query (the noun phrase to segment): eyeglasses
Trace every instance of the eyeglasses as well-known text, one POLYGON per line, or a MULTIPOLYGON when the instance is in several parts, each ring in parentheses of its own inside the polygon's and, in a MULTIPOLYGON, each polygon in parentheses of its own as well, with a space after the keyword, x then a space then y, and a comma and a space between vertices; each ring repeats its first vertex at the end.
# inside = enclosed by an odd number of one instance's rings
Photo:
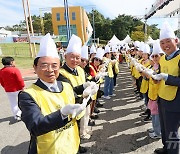
POLYGON ((95 58, 93 59, 100 62, 101 60, 97 58, 95 58))
POLYGON ((153 55, 150 57, 155 58, 159 57, 159 55, 153 55))
POLYGON ((42 70, 48 70, 51 65, 51 69, 54 70, 54 71, 59 69, 59 65, 55 64, 40 64, 42 65, 38 65, 41 69, 42 70))
POLYGON ((86 62, 87 64, 88 61, 84 59, 81 59, 81 62, 86 62))

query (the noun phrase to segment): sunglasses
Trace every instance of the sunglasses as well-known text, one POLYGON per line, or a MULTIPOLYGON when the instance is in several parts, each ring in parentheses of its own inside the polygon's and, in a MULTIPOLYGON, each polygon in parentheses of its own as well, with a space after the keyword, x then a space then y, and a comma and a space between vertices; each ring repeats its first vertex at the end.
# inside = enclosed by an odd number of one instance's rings
POLYGON ((155 58, 159 57, 159 55, 153 55, 150 57, 155 58))
POLYGON ((101 60, 97 58, 93 59, 100 62, 101 60))

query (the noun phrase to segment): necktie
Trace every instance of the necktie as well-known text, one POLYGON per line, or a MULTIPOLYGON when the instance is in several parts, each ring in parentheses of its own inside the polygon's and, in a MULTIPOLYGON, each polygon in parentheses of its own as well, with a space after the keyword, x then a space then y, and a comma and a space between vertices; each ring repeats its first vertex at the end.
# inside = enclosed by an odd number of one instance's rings
POLYGON ((75 75, 77 75, 77 70, 75 68, 73 71, 74 76, 75 75))
POLYGON ((57 91, 55 87, 51 86, 50 89, 50 91, 55 92, 57 91))

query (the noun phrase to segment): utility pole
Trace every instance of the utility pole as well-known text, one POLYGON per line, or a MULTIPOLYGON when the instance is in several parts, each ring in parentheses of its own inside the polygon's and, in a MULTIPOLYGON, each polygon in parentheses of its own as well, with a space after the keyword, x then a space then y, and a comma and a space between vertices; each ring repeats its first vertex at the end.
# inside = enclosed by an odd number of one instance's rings
POLYGON ((94 13, 94 9, 92 7, 93 19, 93 31, 94 43, 95 45, 95 24, 94 13))
POLYGON ((31 57, 34 57, 32 50, 32 48, 30 40, 30 34, 28 22, 27 16, 26 13, 27 15, 26 11, 26 7, 24 1, 25 0, 22 0, 23 7, 24 13, 26 24, 27 33, 28 37, 29 46, 30 52, 31 57))
POLYGON ((68 43, 71 37, 71 30, 69 16, 69 11, 68 4, 67 0, 64 0, 65 16, 66 22, 67 35, 67 39, 68 43))
MULTIPOLYGON (((146 44, 147 40, 147 19, 145 17, 144 28, 144 41, 146 44)), ((145 10, 145 14, 146 16, 147 9, 146 7, 145 10)))
MULTIPOLYGON (((30 22, 30 26, 32 35, 34 38, 34 32, 33 28, 31 15, 30 10, 29 0, 27 0, 28 13, 30 22)), ((37 54, 36 50, 36 46, 34 42, 33 44, 34 48, 34 56, 38 55, 37 54)))

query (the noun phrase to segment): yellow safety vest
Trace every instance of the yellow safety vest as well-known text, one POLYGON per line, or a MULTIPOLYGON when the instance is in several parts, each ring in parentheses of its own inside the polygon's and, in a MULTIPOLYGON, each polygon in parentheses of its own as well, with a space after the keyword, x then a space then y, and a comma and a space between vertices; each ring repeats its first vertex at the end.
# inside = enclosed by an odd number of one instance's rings
POLYGON ((151 77, 149 80, 149 84, 148 97, 152 100, 157 100, 158 94, 158 92, 159 84, 154 83, 153 79, 151 77))
MULTIPOLYGON (((143 78, 141 85, 140 92, 144 94, 148 91, 149 85, 149 81, 144 79, 143 78)), ((150 61, 149 61, 144 64, 142 65, 145 66, 146 68, 150 66, 150 61)))
POLYGON ((85 73, 83 69, 79 66, 75 69, 77 69, 78 75, 78 76, 72 74, 67 71, 63 68, 60 69, 60 74, 61 74, 65 77, 71 81, 71 83, 73 86, 74 87, 81 85, 84 83, 85 83, 85 73))
MULTIPOLYGON (((37 138, 37 150, 38 154, 75 154, 78 152, 80 141, 77 123, 75 118, 73 120, 66 124, 65 126, 58 129, 39 136, 37 138)), ((32 96, 32 97, 40 108, 43 115, 45 116, 50 114, 60 109, 66 105, 69 104, 74 104, 75 100, 72 87, 69 83, 64 83, 63 81, 63 91, 59 93, 53 93, 42 89, 34 84, 24 91, 26 92, 32 96)))
MULTIPOLYGON (((85 73, 83 69, 79 66, 76 67, 78 74, 78 76, 74 75, 70 73, 66 70, 63 68, 61 68, 59 72, 61 73, 59 74, 61 74, 68 79, 69 79, 73 87, 74 87, 84 84, 86 81, 85 77, 85 73)), ((82 113, 78 115, 76 119, 78 120, 79 119, 83 117, 85 113, 85 109, 83 112, 82 110, 82 113)), ((77 95, 80 97, 83 95, 77 95)))
MULTIPOLYGON (((108 76, 111 78, 115 77, 114 76, 112 68, 112 64, 113 63, 109 62, 107 68, 108 76)), ((103 57, 103 62, 105 62, 109 60, 107 59, 109 58, 103 57)))
MULTIPOLYGON (((138 70, 134 67, 135 71, 134 69, 134 76, 137 80, 141 75, 138 70)), ((140 64, 141 64, 141 63, 143 59, 139 59, 141 60, 138 60, 140 64)))
MULTIPOLYGON (((170 60, 166 60, 165 57, 165 55, 163 55, 160 60, 160 68, 162 73, 164 73, 174 76, 179 76, 179 70, 180 72, 178 64, 180 59, 180 55, 178 55, 170 60)), ((160 83, 158 93, 159 97, 169 101, 171 101, 175 99, 178 87, 176 86, 174 86, 166 85, 164 80, 161 80, 160 83)))
POLYGON ((119 62, 117 60, 114 67, 115 67, 115 73, 118 74, 119 72, 119 62))

